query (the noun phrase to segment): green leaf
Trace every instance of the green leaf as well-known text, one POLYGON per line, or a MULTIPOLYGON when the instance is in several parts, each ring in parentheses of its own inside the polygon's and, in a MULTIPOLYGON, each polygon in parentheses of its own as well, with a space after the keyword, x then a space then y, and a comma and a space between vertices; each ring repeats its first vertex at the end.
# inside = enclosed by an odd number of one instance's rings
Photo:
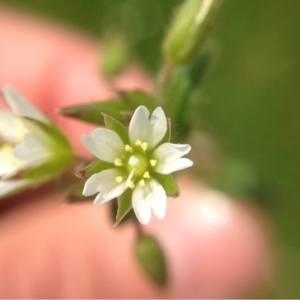
POLYGON ((102 114, 103 113, 108 115, 120 122, 124 123, 124 118, 122 114, 125 112, 133 112, 138 106, 142 105, 146 106, 150 110, 154 110, 154 102, 153 97, 143 92, 139 91, 131 91, 129 92, 120 92, 119 97, 105 101, 94 102, 89 104, 85 104, 67 107, 58 110, 58 113, 63 115, 97 125, 104 126, 105 124, 102 114))
POLYGON ((128 131, 126 127, 115 119, 108 115, 104 113, 102 113, 104 120, 104 121, 106 128, 108 128, 116 132, 120 137, 125 145, 128 144, 129 144, 129 140, 128 131))
POLYGON ((29 179, 38 181, 40 180, 44 180, 53 177, 58 174, 66 170, 69 166, 72 160, 72 156, 61 156, 56 159, 54 159, 50 160, 43 164, 39 166, 25 171, 21 171, 18 175, 19 178, 24 179, 29 179))
POLYGON ((143 236, 137 240, 135 247, 135 254, 141 266, 148 276, 157 284, 162 287, 166 286, 168 278, 167 269, 165 258, 162 250, 157 240, 152 236, 143 236))
POLYGON ((162 185, 168 196, 177 197, 179 196, 180 192, 178 187, 172 175, 166 175, 155 173, 151 175, 162 185))
POLYGON ((209 66, 210 58, 210 53, 202 53, 192 64, 185 66, 177 66, 173 72, 166 93, 166 111, 168 115, 172 119, 172 123, 175 124, 175 133, 174 137, 176 141, 180 142, 187 137, 195 122, 199 122, 199 116, 194 114, 195 108, 193 101, 195 97, 198 103, 194 103, 199 107, 199 99, 200 101, 198 90, 201 82, 209 66))
POLYGON ((98 160, 99 161, 93 162, 95 163, 90 164, 84 168, 79 170, 75 172, 75 176, 81 179, 86 179, 92 175, 96 173, 98 173, 104 170, 114 167, 115 166, 111 163, 106 162, 98 160))
POLYGON ((116 218, 116 222, 114 226, 117 226, 130 211, 132 208, 132 191, 131 189, 127 189, 118 199, 118 208, 116 218))

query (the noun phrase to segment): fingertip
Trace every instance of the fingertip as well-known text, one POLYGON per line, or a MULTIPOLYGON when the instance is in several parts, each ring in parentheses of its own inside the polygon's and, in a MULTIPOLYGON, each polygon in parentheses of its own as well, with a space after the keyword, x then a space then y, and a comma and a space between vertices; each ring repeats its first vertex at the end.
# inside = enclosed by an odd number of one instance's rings
POLYGON ((168 258, 170 273, 170 283, 168 294, 171 297, 208 298, 233 298, 246 297, 260 288, 268 267, 270 248, 266 227, 263 221, 247 207, 237 203, 222 194, 202 187, 190 177, 179 180, 182 194, 179 199, 169 201, 166 218, 162 221, 153 221, 149 230, 159 237, 168 258))

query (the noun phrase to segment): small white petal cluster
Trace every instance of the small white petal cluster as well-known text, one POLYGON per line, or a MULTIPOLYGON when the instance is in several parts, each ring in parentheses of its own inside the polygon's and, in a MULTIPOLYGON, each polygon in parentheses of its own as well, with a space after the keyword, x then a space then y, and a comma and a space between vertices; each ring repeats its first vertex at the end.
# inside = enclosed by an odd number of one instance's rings
POLYGON ((167 197, 165 189, 155 178, 156 173, 163 174, 167 174, 190 167, 194 163, 189 159, 182 156, 188 154, 191 148, 189 145, 179 145, 166 142, 162 142, 167 132, 168 127, 166 115, 161 107, 156 108, 151 116, 147 108, 143 106, 139 106, 135 111, 129 125, 128 134, 129 143, 125 145, 120 137, 115 131, 105 128, 100 128, 96 129, 89 134, 82 136, 82 141, 85 147, 95 156, 100 160, 111 163, 111 167, 93 175, 88 179, 84 187, 83 196, 90 196, 98 193, 94 201, 96 205, 104 203, 118 197, 124 193, 127 188, 132 189, 132 206, 139 221, 143 224, 147 224, 151 220, 151 210, 158 219, 165 217, 167 197))
POLYGON ((48 160, 51 157, 52 153, 49 148, 48 142, 48 138, 42 131, 31 124, 26 122, 22 117, 33 119, 48 125, 50 123, 48 119, 16 91, 13 88, 6 86, 3 91, 3 95, 4 99, 11 110, 11 112, 0 108, 0 198, 1 198, 13 192, 13 191, 21 189, 31 184, 31 181, 27 179, 20 179, 16 180, 8 179, 21 170, 25 169, 28 167, 37 166, 48 160))

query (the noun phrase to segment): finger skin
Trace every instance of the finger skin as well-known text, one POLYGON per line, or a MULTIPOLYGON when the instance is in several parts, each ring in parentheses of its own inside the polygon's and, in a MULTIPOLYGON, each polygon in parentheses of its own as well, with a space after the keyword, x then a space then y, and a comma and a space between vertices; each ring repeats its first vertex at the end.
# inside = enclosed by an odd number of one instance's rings
MULTIPOLYGON (((170 272, 170 281, 167 289, 162 291, 155 287, 146 277, 139 267, 132 254, 135 231, 131 224, 118 228, 113 228, 109 218, 107 205, 96 207, 90 204, 74 205, 60 205, 64 195, 48 196, 33 195, 30 200, 25 198, 12 208, 0 214, 0 297, 5 298, 78 298, 82 297, 105 298, 113 297, 118 298, 158 298, 162 297, 183 298, 215 297, 213 298, 241 297, 258 286, 265 271, 269 248, 265 226, 259 217, 250 210, 219 194, 203 188, 186 174, 179 183, 183 195, 178 199, 168 201, 167 217, 163 220, 152 220, 145 230, 155 234, 162 244, 167 255, 170 272)), ((88 154, 79 143, 81 134, 89 132, 92 127, 54 115, 53 109, 67 105, 111 97, 112 91, 103 78, 99 77, 97 69, 99 45, 91 38, 80 36, 3 8, 0 11, 0 82, 8 83, 16 88, 59 124, 70 138, 77 152, 83 155, 88 154)), ((149 79, 135 68, 131 68, 115 82, 117 87, 129 89, 138 88, 150 91, 151 85, 149 79)))

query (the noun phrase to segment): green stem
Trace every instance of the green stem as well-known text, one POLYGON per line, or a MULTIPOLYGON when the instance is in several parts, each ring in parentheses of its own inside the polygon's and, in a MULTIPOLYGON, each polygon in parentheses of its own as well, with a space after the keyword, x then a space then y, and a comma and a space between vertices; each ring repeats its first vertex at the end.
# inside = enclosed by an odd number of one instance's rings
POLYGON ((167 89, 174 67, 172 64, 168 63, 164 63, 161 68, 159 72, 156 84, 155 89, 154 95, 158 105, 162 105, 165 103, 166 99, 166 93, 167 89))

